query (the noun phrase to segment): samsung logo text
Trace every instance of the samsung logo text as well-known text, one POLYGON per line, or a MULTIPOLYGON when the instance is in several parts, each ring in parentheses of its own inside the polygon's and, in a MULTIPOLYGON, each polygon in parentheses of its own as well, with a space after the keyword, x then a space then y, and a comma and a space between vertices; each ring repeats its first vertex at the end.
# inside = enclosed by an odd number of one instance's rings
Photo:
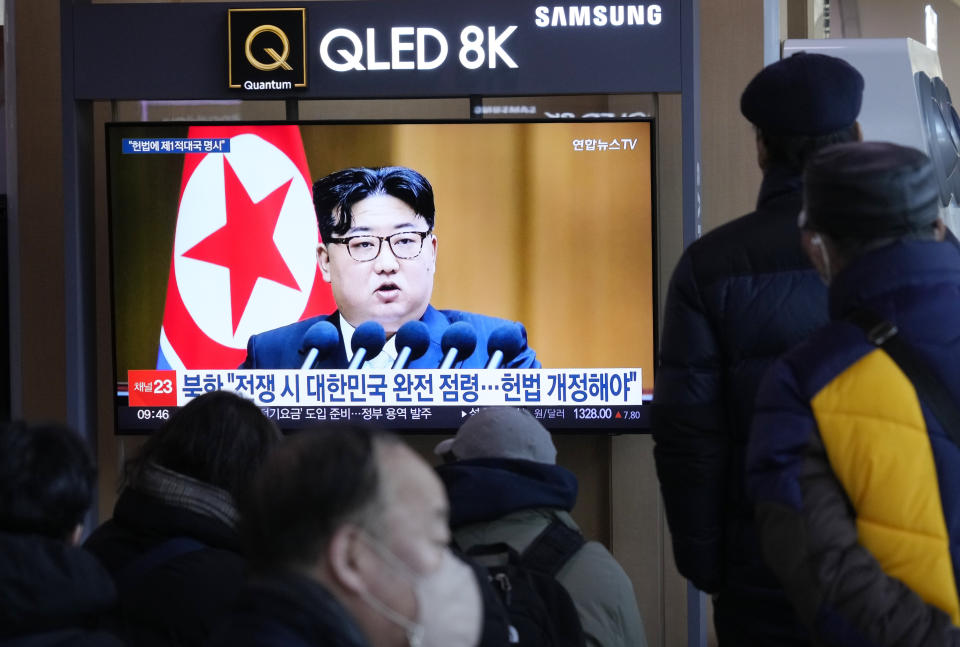
POLYGON ((635 5, 603 5, 599 6, 581 5, 546 7, 548 6, 538 6, 535 10, 535 26, 540 27, 603 27, 610 26, 617 27, 625 25, 632 26, 656 26, 662 23, 662 7, 658 4, 637 4, 635 5))

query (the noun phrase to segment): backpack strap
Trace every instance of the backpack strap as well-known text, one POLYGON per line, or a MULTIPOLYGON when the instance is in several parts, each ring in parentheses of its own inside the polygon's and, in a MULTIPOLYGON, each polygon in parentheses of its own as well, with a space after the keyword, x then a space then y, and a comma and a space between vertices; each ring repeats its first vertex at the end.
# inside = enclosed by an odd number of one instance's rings
POLYGON ((537 536, 520 556, 520 563, 529 569, 555 577, 557 573, 564 565, 585 543, 583 535, 577 530, 571 528, 555 517, 548 526, 537 536))
POLYGON ((951 394, 940 380, 910 345, 903 340, 896 325, 868 309, 860 308, 846 318, 862 329, 871 343, 885 351, 900 368, 914 387, 921 401, 927 405, 950 439, 960 447, 960 412, 951 394))
POLYGON ((118 583, 130 583, 149 572, 181 555, 201 550, 207 547, 204 543, 189 537, 182 536, 171 538, 157 544, 128 563, 118 574, 116 578, 118 583))
POLYGON ((482 558, 494 556, 499 557, 505 557, 509 563, 518 563, 519 559, 516 551, 508 544, 504 542, 499 542, 495 543, 474 545, 467 550, 463 554, 472 558, 481 558, 478 560, 482 563, 482 558))

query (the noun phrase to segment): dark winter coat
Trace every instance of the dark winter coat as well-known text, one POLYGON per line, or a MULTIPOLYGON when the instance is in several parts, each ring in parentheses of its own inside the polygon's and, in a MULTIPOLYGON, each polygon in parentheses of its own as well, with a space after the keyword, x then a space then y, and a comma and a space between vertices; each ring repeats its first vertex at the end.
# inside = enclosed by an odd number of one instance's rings
POLYGON ((222 520, 165 502, 127 487, 115 506, 113 518, 97 529, 84 546, 97 556, 115 579, 118 592, 118 609, 114 617, 115 631, 131 644, 140 647, 161 647, 202 645, 213 628, 235 599, 244 581, 246 563, 240 552, 239 538, 235 529, 222 520), (187 539, 192 544, 177 554, 157 557, 156 551, 163 552, 165 543, 187 539))
POLYGON ((960 400, 960 250, 954 242, 899 242, 863 255, 841 271, 829 288, 831 323, 777 362, 762 382, 748 455, 748 486, 755 499, 764 552, 819 645, 923 647, 960 645, 960 459, 960 448, 886 350, 869 343, 863 330, 847 319, 863 306, 895 325, 912 358, 921 360, 956 405, 960 400))
POLYGON ((368 642, 346 610, 321 584, 306 577, 290 573, 254 580, 244 590, 229 615, 208 645, 214 647, 368 647, 368 642))
POLYGON ((115 603, 115 591, 111 578, 95 558, 82 549, 41 536, 0 532, 0 647, 120 647, 122 643, 111 635, 95 630, 104 615, 115 603))
POLYGON ((745 493, 745 456, 758 383, 773 360, 827 322, 826 290, 800 247, 797 219, 802 203, 800 176, 775 167, 765 173, 756 211, 719 227, 691 245, 682 256, 671 280, 666 305, 652 417, 656 464, 678 569, 700 589, 715 595, 715 620, 721 645, 801 645, 807 643, 776 577, 762 562, 752 507, 745 493))

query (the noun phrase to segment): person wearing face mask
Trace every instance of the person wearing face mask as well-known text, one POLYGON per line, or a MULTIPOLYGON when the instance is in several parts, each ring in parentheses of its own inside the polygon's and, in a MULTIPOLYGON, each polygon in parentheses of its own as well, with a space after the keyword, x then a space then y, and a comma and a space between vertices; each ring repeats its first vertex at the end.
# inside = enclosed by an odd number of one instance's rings
POLYGON ((763 553, 817 645, 960 645, 960 422, 960 248, 946 233, 939 215, 940 189, 932 161, 920 151, 891 143, 840 144, 822 150, 806 168, 800 242, 828 288, 830 323, 775 362, 760 385, 747 458, 747 489, 754 500, 763 553))
POLYGON ((251 579, 211 644, 215 646, 286 647, 474 647, 481 642, 483 603, 476 573, 449 550, 448 506, 442 485, 427 464, 396 437, 365 426, 332 424, 288 438, 257 474, 246 500, 241 502, 242 530, 254 567, 251 579))

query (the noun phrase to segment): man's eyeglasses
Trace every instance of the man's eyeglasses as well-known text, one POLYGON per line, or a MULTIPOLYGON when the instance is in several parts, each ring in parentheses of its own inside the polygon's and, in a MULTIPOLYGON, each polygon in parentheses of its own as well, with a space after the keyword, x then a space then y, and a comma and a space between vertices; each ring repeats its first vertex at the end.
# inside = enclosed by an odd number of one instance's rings
POLYGON ((372 235, 361 235, 342 238, 329 238, 330 243, 346 245, 348 253, 352 259, 361 262, 367 262, 372 261, 378 257, 381 251, 383 242, 387 241, 395 257, 401 259, 409 259, 416 258, 421 253, 424 239, 433 232, 429 231, 417 231, 399 232, 384 237, 372 235))

